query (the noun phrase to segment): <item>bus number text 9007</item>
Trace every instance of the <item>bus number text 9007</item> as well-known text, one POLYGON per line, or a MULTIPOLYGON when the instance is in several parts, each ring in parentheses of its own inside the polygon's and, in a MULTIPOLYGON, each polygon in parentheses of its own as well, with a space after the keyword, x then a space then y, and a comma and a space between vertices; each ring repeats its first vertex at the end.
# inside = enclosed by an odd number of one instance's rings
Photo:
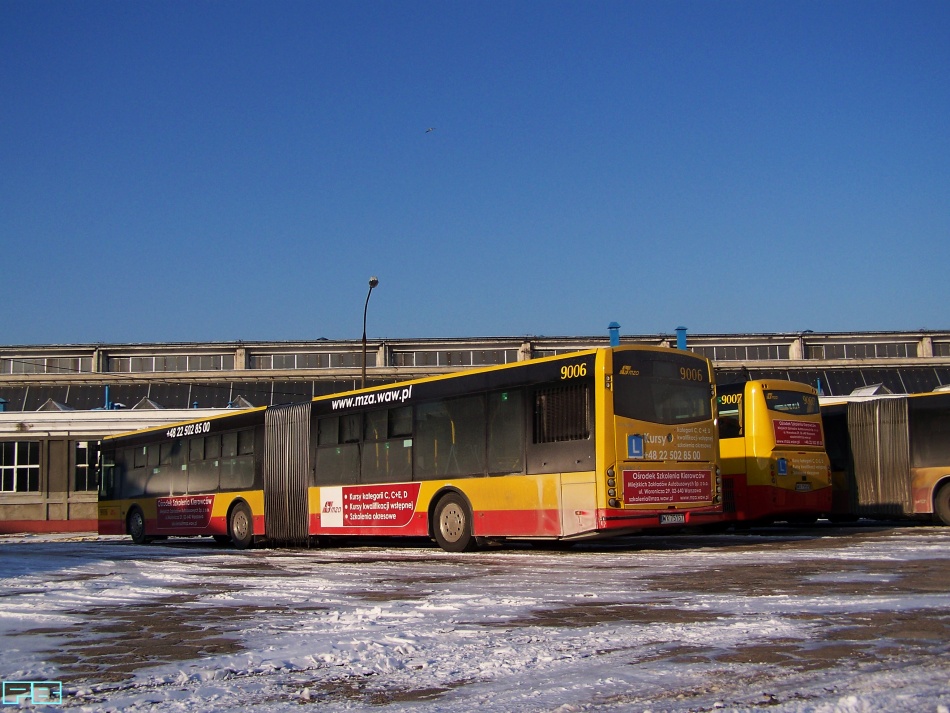
POLYGON ((177 438, 204 434, 210 432, 211 425, 209 421, 182 425, 170 428, 166 433, 167 438, 177 438))

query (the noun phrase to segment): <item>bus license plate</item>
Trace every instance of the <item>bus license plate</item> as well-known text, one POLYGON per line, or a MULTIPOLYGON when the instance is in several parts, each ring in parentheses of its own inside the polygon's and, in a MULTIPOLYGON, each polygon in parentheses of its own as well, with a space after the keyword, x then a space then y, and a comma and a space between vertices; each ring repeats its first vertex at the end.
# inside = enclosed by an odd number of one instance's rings
POLYGON ((809 492, 812 488, 811 484, 807 482, 800 482, 795 484, 795 490, 801 492, 809 492))
POLYGON ((660 514, 660 525, 669 524, 686 524, 686 515, 683 513, 677 513, 673 514, 660 514))

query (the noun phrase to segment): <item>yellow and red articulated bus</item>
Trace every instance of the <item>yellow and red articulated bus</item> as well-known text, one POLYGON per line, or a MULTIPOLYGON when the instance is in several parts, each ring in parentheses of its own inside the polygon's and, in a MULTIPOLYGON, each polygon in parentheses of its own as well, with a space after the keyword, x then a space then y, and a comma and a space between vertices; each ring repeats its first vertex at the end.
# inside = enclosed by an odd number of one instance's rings
POLYGON ((830 513, 832 505, 831 470, 825 444, 817 391, 807 384, 778 380, 767 380, 717 386, 717 417, 723 485, 723 522, 729 523, 786 520, 808 522, 830 513))
POLYGON ((710 361, 692 353, 661 348, 629 346, 595 349, 315 398, 309 402, 256 409, 109 438, 103 444, 99 513, 101 534, 129 534, 136 543, 173 535, 210 535, 245 548, 257 539, 273 544, 306 544, 319 537, 398 536, 430 537, 448 551, 464 551, 483 543, 507 539, 570 540, 614 536, 671 525, 698 524, 720 517, 721 500, 714 415, 714 389, 710 361))
POLYGON ((910 395, 823 397, 821 408, 834 477, 834 501, 832 517, 842 519, 870 518, 874 519, 913 518, 950 526, 950 393, 939 392, 910 395))

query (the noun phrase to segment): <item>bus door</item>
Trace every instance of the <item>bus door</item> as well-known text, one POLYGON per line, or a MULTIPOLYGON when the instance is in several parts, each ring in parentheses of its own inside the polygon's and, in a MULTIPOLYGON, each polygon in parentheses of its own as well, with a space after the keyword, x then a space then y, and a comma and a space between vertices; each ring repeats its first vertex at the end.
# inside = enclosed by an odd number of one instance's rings
POLYGON ((311 402, 267 408, 265 415, 264 500, 264 520, 266 537, 271 543, 295 545, 306 544, 309 538, 308 488, 310 468, 310 424, 311 402))
POLYGON ((745 517, 747 506, 747 460, 745 432, 746 425, 745 382, 717 387, 717 418, 720 453, 720 464, 723 481, 723 511, 726 518, 745 517))

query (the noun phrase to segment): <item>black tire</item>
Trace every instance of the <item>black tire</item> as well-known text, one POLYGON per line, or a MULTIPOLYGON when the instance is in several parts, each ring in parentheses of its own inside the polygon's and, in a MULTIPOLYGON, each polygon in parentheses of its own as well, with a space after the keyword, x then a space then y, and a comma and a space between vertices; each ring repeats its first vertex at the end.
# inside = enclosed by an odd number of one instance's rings
POLYGON ((235 505, 230 512, 228 523, 229 532, 232 544, 237 549, 245 549, 251 546, 254 540, 253 527, 253 520, 250 508, 242 502, 235 505))
POLYGON ((939 524, 950 526, 950 482, 942 485, 938 490, 934 499, 934 520, 939 524))
POLYGON ((462 552, 474 549, 476 545, 476 541, 472 531, 472 519, 471 510, 463 497, 456 493, 448 493, 439 500, 434 510, 433 534, 437 542, 442 549, 449 552, 462 552))
POLYGON ((142 510, 138 507, 133 507, 128 514, 127 519, 127 531, 134 543, 140 545, 146 544, 150 541, 146 534, 145 519, 142 510))

